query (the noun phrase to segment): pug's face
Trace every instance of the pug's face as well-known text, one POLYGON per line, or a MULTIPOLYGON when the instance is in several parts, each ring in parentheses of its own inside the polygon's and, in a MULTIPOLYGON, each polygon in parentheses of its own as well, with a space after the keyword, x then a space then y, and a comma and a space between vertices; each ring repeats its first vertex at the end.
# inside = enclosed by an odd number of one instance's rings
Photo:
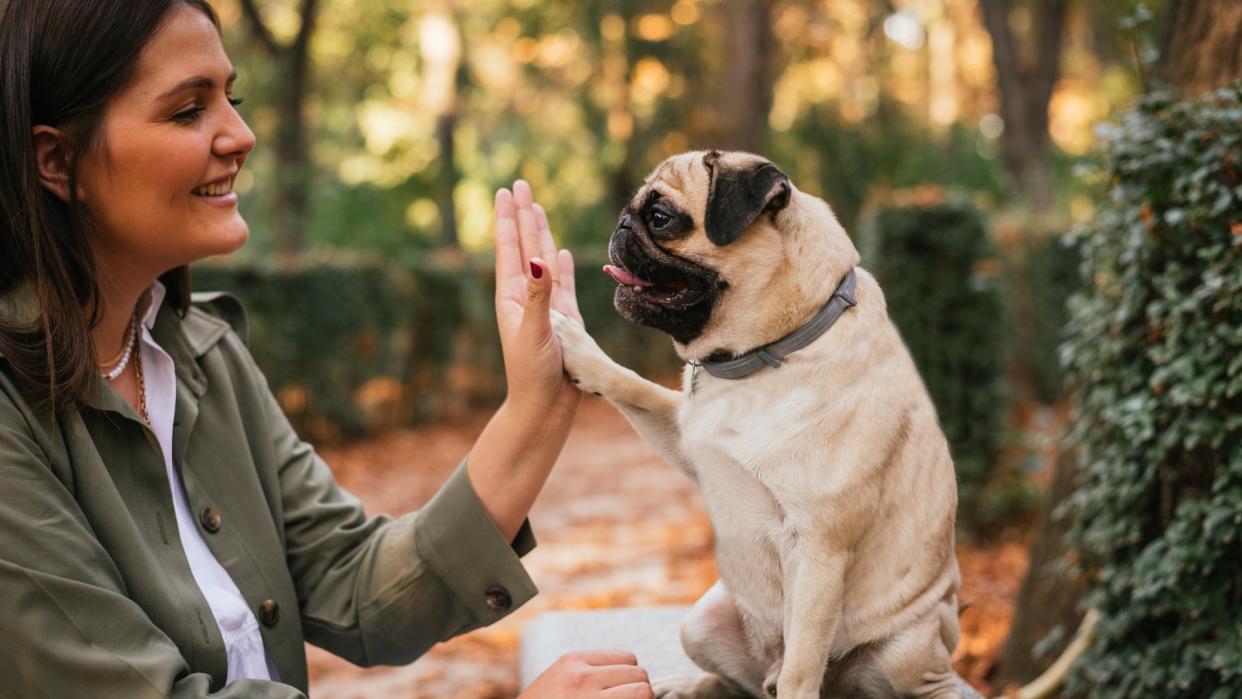
POLYGON ((629 321, 663 330, 684 346, 700 337, 724 304, 736 302, 747 294, 726 294, 733 285, 744 284, 780 270, 781 261, 774 258, 768 245, 758 238, 777 234, 774 217, 789 205, 793 190, 788 178, 771 162, 749 153, 690 152, 669 158, 656 168, 622 213, 610 240, 608 273, 619 283, 613 305, 629 321))

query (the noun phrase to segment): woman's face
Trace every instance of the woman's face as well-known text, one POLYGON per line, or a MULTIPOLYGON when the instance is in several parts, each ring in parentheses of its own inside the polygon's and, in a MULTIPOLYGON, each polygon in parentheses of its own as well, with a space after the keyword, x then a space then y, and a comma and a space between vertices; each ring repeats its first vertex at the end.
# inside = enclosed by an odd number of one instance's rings
POLYGON ((154 275, 208 256, 234 251, 245 242, 249 230, 239 211, 232 183, 255 143, 254 135, 234 109, 231 92, 234 73, 214 25, 201 10, 180 4, 173 9, 139 56, 132 83, 112 99, 105 111, 98 147, 83 156, 80 166, 80 195, 92 219, 100 226, 97 248, 101 260, 124 265, 132 272, 154 275))

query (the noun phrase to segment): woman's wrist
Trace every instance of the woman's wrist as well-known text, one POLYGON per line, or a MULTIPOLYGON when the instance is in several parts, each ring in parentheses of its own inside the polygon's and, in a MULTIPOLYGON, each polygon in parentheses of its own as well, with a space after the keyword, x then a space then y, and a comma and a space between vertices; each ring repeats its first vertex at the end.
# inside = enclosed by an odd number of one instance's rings
POLYGON ((511 392, 502 405, 501 410, 509 413, 509 417, 518 424, 545 431, 560 425, 571 423, 576 413, 576 409, 581 400, 581 392, 563 385, 559 390, 547 390, 535 392, 511 392))
POLYGON ((467 466, 471 481, 486 510, 502 533, 510 539, 515 536, 547 478, 568 435, 573 413, 554 407, 535 413, 536 407, 506 400, 495 413, 474 445, 467 466))
POLYGON ((558 391, 554 396, 508 396, 496 413, 515 431, 531 436, 537 440, 541 440, 562 431, 574 421, 574 415, 578 411, 579 397, 571 395, 568 391, 558 391))

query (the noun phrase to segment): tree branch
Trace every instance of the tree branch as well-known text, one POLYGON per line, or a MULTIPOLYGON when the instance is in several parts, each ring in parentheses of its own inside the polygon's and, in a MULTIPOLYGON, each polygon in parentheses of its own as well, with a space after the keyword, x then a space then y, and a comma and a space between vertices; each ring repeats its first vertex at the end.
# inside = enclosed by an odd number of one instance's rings
MULTIPOLYGON (((317 13, 319 0, 303 0, 300 13, 301 19, 301 25, 293 44, 290 48, 296 53, 300 55, 305 53, 308 47, 310 38, 313 34, 317 19, 317 13)), ((251 3, 254 0, 246 0, 251 3)))
POLYGON ((998 80, 1003 90, 1013 87, 1020 89, 1023 80, 1022 73, 1017 54, 1016 44, 1008 23, 1009 5, 1008 0, 980 0, 984 25, 992 40, 993 59, 998 75, 998 80))
POLYGON ((265 24, 254 0, 241 0, 241 6, 243 13, 247 18, 254 34, 269 53, 274 55, 279 54, 285 49, 277 43, 265 24))
POLYGON ((1099 611, 1093 608, 1088 610, 1076 634, 1072 641, 1049 669, 1034 681, 1020 689, 1017 695, 1019 699, 1045 699, 1058 691, 1066 679, 1074 662, 1084 653, 1094 640, 1096 627, 1100 618, 1099 611))
POLYGON ((1067 0, 1045 0, 1039 4, 1036 64, 1033 71, 1031 88, 1032 94, 1039 104, 1047 104, 1059 75, 1059 68, 1063 38, 1063 28, 1068 4, 1067 0))

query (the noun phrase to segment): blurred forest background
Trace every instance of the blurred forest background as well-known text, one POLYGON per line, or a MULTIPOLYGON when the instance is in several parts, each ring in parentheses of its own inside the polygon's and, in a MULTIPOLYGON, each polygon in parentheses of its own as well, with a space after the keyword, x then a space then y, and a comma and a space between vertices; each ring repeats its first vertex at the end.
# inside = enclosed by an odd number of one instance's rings
POLYGON ((489 247, 492 192, 520 176, 531 182, 564 245, 594 247, 604 243, 620 207, 651 167, 670 154, 707 147, 748 149, 775 159, 803 189, 827 198, 850 230, 867 200, 881 191, 932 183, 967 192, 990 207, 1015 204, 1036 213, 1043 228, 1063 228, 1090 215, 1091 205, 1072 169, 1095 145, 1092 127, 1140 91, 1154 33, 1151 2, 1012 2, 942 0, 798 0, 512 1, 217 0, 231 57, 241 71, 236 91, 248 100, 242 110, 261 139, 241 186, 254 236, 244 253, 256 259, 344 248, 406 257, 444 245, 477 251, 489 247))
MULTIPOLYGON (((666 337, 624 323, 610 307, 614 283, 598 271, 618 211, 655 163, 688 149, 747 149, 772 158, 801 189, 826 198, 858 244, 937 404, 961 478, 960 551, 972 605, 955 663, 978 686, 999 691, 1035 677, 1065 648, 1087 605, 1105 612, 1094 652, 1071 681, 1072 692, 1096 696, 1234 697, 1242 690, 1242 573, 1235 552, 1242 530, 1242 203, 1239 79, 1242 75, 1242 3, 1237 0, 419 0, 214 0, 258 148, 236 182, 252 240, 230 259, 195 266, 195 288, 232 290, 249 309, 251 348, 301 434, 333 451, 337 475, 370 505, 412 508, 389 497, 396 476, 374 464, 428 451, 396 434, 467 447, 479 419, 502 398, 504 385, 492 310, 490 247, 493 192, 524 177, 548 211, 555 236, 579 258, 579 293, 588 328, 610 354, 644 374, 674 382, 679 366, 666 337), (1175 590, 1196 590, 1171 607, 1151 601, 1175 590)), ((487 630, 416 665, 424 673, 383 689, 388 696, 511 696, 509 675, 481 684, 445 668, 514 651, 514 631, 487 630)), ((578 598, 568 578, 544 595, 553 607, 693 601, 695 591, 642 597, 632 579, 578 598)), ((565 459, 613 458, 595 469, 630 469, 614 414, 590 409, 601 442, 569 450, 565 459)), ((676 535, 661 544, 669 571, 692 567, 710 585, 710 535, 690 554, 676 535)), ((351 696, 354 678, 320 654, 311 665, 330 696, 351 696)), ((576 496, 547 497, 549 514, 576 496)))

